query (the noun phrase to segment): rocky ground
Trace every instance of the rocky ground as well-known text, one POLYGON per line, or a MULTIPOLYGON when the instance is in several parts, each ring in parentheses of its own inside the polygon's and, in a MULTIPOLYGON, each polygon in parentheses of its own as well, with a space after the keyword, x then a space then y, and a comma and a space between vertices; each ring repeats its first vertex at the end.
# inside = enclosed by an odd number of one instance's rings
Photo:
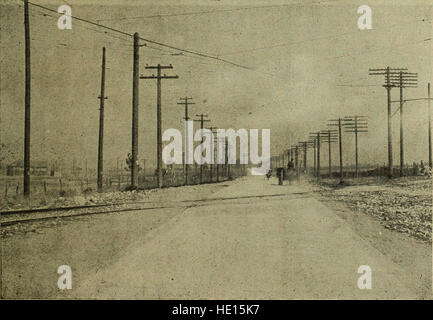
POLYGON ((431 243, 432 231, 432 180, 425 177, 405 177, 392 180, 381 178, 362 178, 358 181, 352 180, 345 181, 344 185, 340 185, 335 181, 323 181, 321 185, 314 189, 321 196, 328 201, 335 201, 342 202, 352 210, 362 212, 375 218, 386 228, 407 234, 416 239, 431 243))

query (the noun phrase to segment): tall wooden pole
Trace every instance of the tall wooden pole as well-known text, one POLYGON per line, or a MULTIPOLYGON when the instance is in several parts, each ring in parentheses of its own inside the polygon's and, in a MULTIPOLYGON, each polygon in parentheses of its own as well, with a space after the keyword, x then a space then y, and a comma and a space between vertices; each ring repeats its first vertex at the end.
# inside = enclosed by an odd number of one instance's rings
POLYGON ((162 75, 161 72, 162 69, 170 69, 174 68, 171 65, 167 66, 163 66, 159 64, 155 66, 145 66, 146 69, 157 69, 157 75, 147 76, 140 76, 141 79, 157 79, 157 179, 158 187, 162 188, 163 184, 162 161, 162 121, 161 98, 161 79, 177 79, 179 76, 172 76, 162 75))
POLYGON ((304 169, 304 174, 306 174, 307 166, 307 142, 304 142, 304 161, 303 165, 304 169))
POLYGON ((313 176, 316 176, 317 172, 316 167, 317 169, 317 143, 316 139, 313 140, 314 146, 314 153, 313 157, 314 159, 313 172, 313 176))
POLYGON ((331 132, 332 131, 328 130, 328 172, 330 180, 332 177, 332 170, 331 165, 332 167, 331 154, 331 132))
POLYGON ((132 140, 131 161, 132 159, 131 168, 131 186, 136 188, 137 184, 137 178, 138 168, 137 164, 138 146, 138 116, 139 94, 139 34, 134 32, 133 65, 133 81, 132 104, 132 140))
POLYGON ((100 112, 99 131, 98 154, 98 161, 97 180, 97 184, 98 192, 102 192, 103 180, 103 145, 104 123, 104 102, 106 98, 105 95, 105 47, 103 47, 102 63, 101 84, 101 92, 99 97, 100 101, 100 112))
POLYGON ((355 121, 355 130, 354 128, 355 134, 355 175, 357 179, 358 177, 359 171, 358 154, 358 116, 356 116, 354 117, 355 121))
POLYGON ((433 168, 432 163, 432 150, 431 131, 431 120, 432 122, 431 115, 431 104, 430 83, 428 83, 428 139, 429 157, 429 167, 432 168, 433 168))
POLYGON ((159 64, 158 63, 157 74, 157 161, 158 183, 158 187, 161 188, 163 184, 162 159, 162 122, 161 99, 161 69, 159 64))
POLYGON ((403 134, 403 73, 401 70, 399 74, 400 92, 400 142, 400 177, 404 176, 403 175, 404 161, 404 155, 403 134))
POLYGON ((387 102, 387 110, 388 116, 387 120, 388 128, 388 177, 391 178, 393 177, 393 164, 392 143, 392 127, 391 116, 392 118, 391 109, 391 92, 390 73, 390 69, 388 66, 386 69, 386 74, 387 74, 386 78, 387 102))
POLYGON ((342 150, 342 127, 341 118, 338 119, 339 135, 339 153, 340 171, 340 183, 344 182, 343 181, 343 167, 342 150))
MULTIPOLYGON (((298 146, 296 146, 295 149, 295 160, 296 176, 298 182, 300 178, 299 171, 298 154, 298 146)), ((284 167, 284 164, 283 165, 284 167)))
POLYGON ((31 79, 30 56, 30 34, 29 17, 29 13, 28 0, 24 0, 24 13, 25 35, 25 103, 24 146, 24 171, 23 192, 25 197, 30 197, 30 122, 31 112, 30 108, 31 104, 31 79))
POLYGON ((184 118, 185 122, 185 150, 183 158, 184 160, 184 184, 186 185, 188 184, 189 164, 188 165, 189 159, 186 159, 186 157, 189 157, 189 152, 190 154, 188 142, 189 140, 189 135, 187 121, 189 120, 188 111, 188 106, 192 104, 193 105, 196 103, 188 101, 192 99, 193 98, 188 98, 187 96, 179 99, 184 102, 176 103, 179 105, 183 105, 185 108, 185 114, 184 118))
POLYGON ((317 181, 320 182, 320 134, 318 131, 317 136, 317 181))

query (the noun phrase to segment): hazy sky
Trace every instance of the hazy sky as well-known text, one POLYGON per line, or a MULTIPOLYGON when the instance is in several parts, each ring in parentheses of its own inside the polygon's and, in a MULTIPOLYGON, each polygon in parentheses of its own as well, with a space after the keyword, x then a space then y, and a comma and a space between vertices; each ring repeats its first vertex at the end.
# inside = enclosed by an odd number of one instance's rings
MULTIPOLYGON (((55 10, 66 2, 72 6, 72 14, 130 33, 138 32, 141 37, 181 48, 213 55, 247 67, 243 68, 148 43, 140 49, 140 74, 152 74, 144 68, 146 64, 172 64, 174 68, 165 73, 179 76, 178 80, 163 80, 162 91, 163 128, 182 128, 183 107, 176 104, 185 95, 194 98, 195 105, 190 107, 190 117, 202 113, 208 114, 212 126, 223 128, 271 128, 271 153, 276 154, 300 140, 305 140, 309 132, 325 129, 327 119, 356 114, 369 116, 369 133, 360 135, 360 162, 387 162, 386 91, 382 86, 383 77, 368 76, 368 68, 405 67, 419 75, 419 88, 404 90, 407 98, 427 97, 427 82, 432 82, 432 1, 349 1, 178 1, 35 1, 55 10), (373 16, 373 30, 359 30, 357 8, 363 4, 371 5, 373 16)), ((79 164, 87 159, 91 168, 96 166, 102 46, 107 48, 105 123, 105 166, 115 166, 117 158, 123 160, 131 148, 132 38, 74 20, 72 30, 58 30, 56 14, 30 6, 32 86, 32 129, 31 151, 32 159, 42 160, 63 159, 70 163, 74 157, 79 164)), ((15 148, 21 157, 23 148, 24 96, 24 34, 22 1, 0 1, 1 19, 1 140, 15 148)), ((156 80, 140 80, 139 157, 152 165, 156 157, 156 80)), ((418 101, 405 104, 405 146, 407 162, 427 158, 427 101, 418 101)), ((344 139, 345 161, 354 162, 353 134, 345 134, 344 139)), ((399 163, 398 112, 393 118, 394 163, 399 163)), ((393 100, 398 99, 398 89, 392 89, 393 100)))

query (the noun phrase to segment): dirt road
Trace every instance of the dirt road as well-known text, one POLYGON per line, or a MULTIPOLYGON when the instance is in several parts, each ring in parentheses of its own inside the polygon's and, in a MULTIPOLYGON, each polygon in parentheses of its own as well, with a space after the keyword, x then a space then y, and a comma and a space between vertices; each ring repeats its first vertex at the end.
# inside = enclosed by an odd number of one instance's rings
MULTIPOLYGON (((306 185, 278 185, 276 180, 267 180, 262 177, 249 177, 226 183, 200 187, 188 193, 189 197, 195 192, 198 200, 204 196, 215 201, 201 201, 186 209, 170 209, 109 215, 74 220, 60 226, 43 229, 42 234, 35 233, 13 236, 3 240, 3 297, 63 298, 190 299, 362 299, 431 298, 431 245, 402 239, 377 225, 369 229, 370 233, 380 233, 384 240, 413 253, 410 259, 417 259, 415 272, 399 261, 390 253, 373 243, 371 235, 366 236, 348 220, 319 201, 306 185), (63 264, 70 265, 73 273, 73 288, 62 292, 57 289, 57 267, 63 264), (372 290, 358 289, 358 267, 366 264, 372 269, 372 290)), ((181 200, 182 188, 178 188, 176 199, 181 200)))

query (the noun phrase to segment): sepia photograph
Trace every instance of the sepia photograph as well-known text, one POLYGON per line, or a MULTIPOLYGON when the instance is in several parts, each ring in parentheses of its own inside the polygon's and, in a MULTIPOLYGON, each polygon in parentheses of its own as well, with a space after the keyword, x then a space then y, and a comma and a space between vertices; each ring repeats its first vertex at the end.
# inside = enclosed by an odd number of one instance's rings
POLYGON ((0 300, 164 300, 164 319, 239 317, 258 319, 267 314, 266 300, 432 300, 432 176, 433 1, 425 0, 0 0, 0 221, 0 300))

